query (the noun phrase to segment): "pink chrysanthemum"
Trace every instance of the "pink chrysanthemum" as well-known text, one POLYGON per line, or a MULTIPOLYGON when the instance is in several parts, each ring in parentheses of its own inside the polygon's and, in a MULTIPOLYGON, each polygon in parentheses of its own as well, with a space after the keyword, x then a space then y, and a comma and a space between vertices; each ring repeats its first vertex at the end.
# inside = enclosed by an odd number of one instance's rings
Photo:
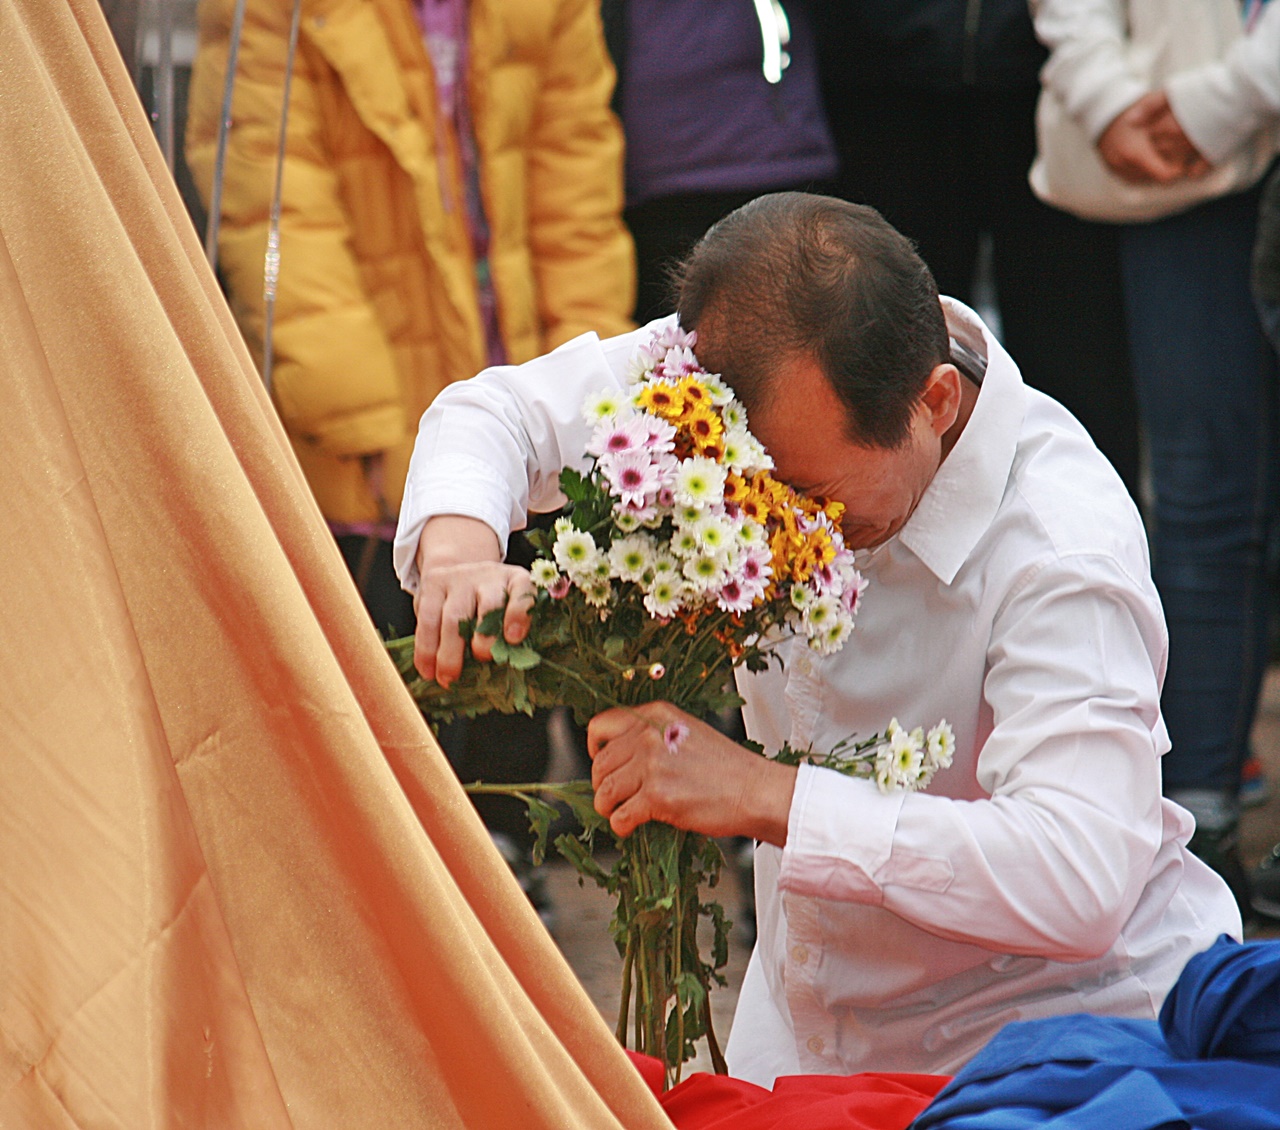
POLYGON ((653 429, 649 418, 639 413, 606 421, 597 426, 586 448, 587 452, 595 456, 614 455, 640 450, 649 446, 650 433, 653 429))
POLYGON ((611 493, 627 507, 644 508, 662 485, 662 475, 660 467, 644 449, 601 456, 599 465, 609 483, 611 493))

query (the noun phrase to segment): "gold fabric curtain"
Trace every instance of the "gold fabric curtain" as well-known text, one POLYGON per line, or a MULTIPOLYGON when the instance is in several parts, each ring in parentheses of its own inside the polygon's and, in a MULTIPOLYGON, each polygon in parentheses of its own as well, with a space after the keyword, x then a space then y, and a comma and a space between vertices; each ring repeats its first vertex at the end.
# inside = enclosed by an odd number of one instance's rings
POLYGON ((7 1127, 547 1127, 668 1125, 504 867, 387 660, 312 500, 212 278, 95 0, 5 0, 0 5, 0 844, 0 1125, 7 1127))

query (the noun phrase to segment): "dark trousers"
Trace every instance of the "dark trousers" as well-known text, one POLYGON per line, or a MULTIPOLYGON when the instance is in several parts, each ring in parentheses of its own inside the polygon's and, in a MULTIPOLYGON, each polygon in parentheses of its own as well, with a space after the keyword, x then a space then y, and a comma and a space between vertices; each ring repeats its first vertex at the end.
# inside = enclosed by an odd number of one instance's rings
POLYGON ((970 303, 981 237, 988 232, 993 245, 993 272, 1005 344, 1029 384, 1057 399, 1081 421, 1137 499, 1139 472, 1137 408, 1128 364, 1116 228, 1084 222, 1039 202, 1028 187, 1027 174, 1035 155, 1035 89, 1004 92, 861 89, 847 90, 827 110, 842 162, 838 193, 849 200, 873 206, 915 243, 944 293, 970 303))
MULTIPOLYGON (((438 729, 439 743, 463 783, 482 779, 492 783, 541 781, 547 772, 550 754, 546 718, 542 713, 535 716, 490 714, 474 719, 461 719, 438 729)), ((392 564, 390 542, 376 541, 370 555, 366 538, 341 536, 337 541, 350 570, 361 586, 361 593, 375 626, 388 639, 413 634, 416 624, 411 597, 401 589, 392 564)), ((484 796, 472 799, 487 828, 510 837, 515 844, 527 846, 531 843, 524 803, 511 798, 484 796)), ((520 556, 523 539, 515 533, 511 558, 520 556)))
POLYGON ((1259 192, 1255 190, 1211 202, 1166 220, 1122 228, 1122 255, 1134 366, 1150 450, 1154 492, 1153 573, 1164 607, 1169 633, 1169 664, 1161 703, 1173 747, 1162 763, 1166 792, 1206 791, 1235 798, 1249 744, 1267 653, 1268 598, 1265 560, 1276 500, 1277 364, 1265 338, 1249 290, 1250 259, 1256 230, 1259 192))

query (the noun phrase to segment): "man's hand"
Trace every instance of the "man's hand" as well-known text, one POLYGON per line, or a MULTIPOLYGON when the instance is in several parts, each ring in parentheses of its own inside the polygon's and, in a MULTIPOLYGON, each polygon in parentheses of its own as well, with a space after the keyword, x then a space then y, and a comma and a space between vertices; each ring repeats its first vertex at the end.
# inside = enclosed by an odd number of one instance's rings
POLYGON ((1098 149, 1105 162, 1122 179, 1135 184, 1166 184, 1188 176, 1199 175, 1208 169, 1208 165, 1191 144, 1174 117, 1166 95, 1162 90, 1146 94, 1114 119, 1098 140, 1098 149))
POLYGON ((760 757, 668 703, 658 702, 634 708, 615 708, 597 715, 588 726, 588 751, 593 760, 592 773, 596 809, 619 836, 626 836, 645 821, 656 820, 711 836, 741 835, 783 846, 786 841, 789 812, 797 770, 760 757))
MULTIPOLYGON (((484 523, 468 517, 446 515, 431 519, 424 528, 418 548, 419 586, 415 599, 416 625, 414 661, 420 675, 447 687, 462 671, 465 644, 457 628, 462 620, 481 618, 491 610, 504 608, 503 637, 511 644, 519 644, 528 633, 535 592, 528 570, 503 564, 498 536, 484 523)), ((474 635, 470 644, 474 658, 490 660, 494 638, 474 635)))

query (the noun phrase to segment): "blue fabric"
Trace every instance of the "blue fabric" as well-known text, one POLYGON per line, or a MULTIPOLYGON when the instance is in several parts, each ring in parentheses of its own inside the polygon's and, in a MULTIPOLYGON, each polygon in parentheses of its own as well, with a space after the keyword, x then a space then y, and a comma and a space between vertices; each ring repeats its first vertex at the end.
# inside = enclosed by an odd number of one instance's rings
POLYGON ((1225 1057, 1280 1067, 1280 961, 1277 957, 1277 943, 1268 942, 1239 944, 1223 937, 1209 950, 1191 959, 1163 1005, 1159 1021, 1171 1052, 1183 1058, 1225 1057))
POLYGON ((1165 1004, 1159 1022, 1075 1015, 1010 1024, 965 1067, 913 1124, 913 1130, 1021 1130, 1032 1127, 1071 1130, 1280 1130, 1280 941, 1239 944, 1224 936, 1208 951, 1192 959, 1165 1004))

